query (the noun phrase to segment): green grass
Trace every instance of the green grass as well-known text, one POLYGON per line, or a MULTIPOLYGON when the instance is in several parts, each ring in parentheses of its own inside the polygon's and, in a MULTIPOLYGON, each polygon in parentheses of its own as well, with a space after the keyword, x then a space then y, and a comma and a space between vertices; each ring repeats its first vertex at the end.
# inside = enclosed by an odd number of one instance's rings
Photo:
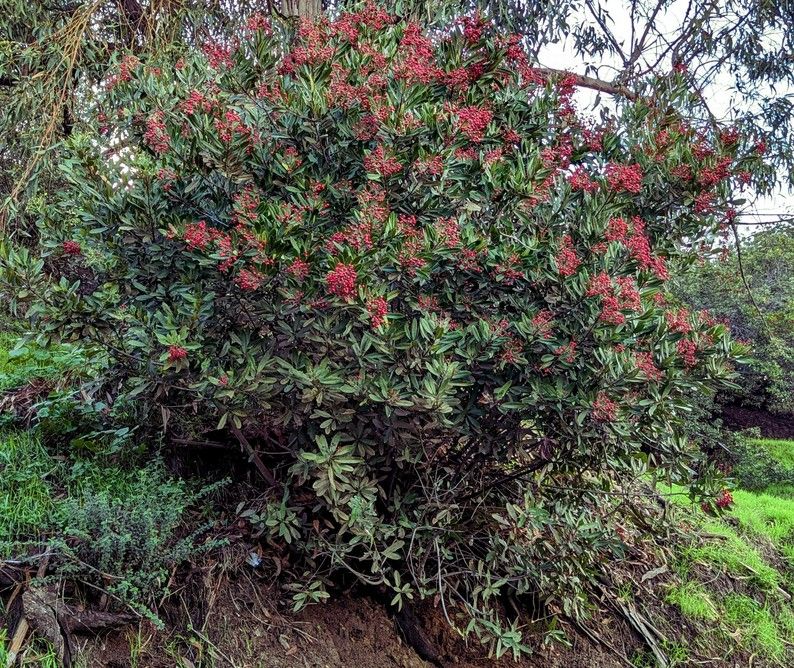
MULTIPOLYGON (((789 665, 794 636, 794 607, 781 590, 791 592, 794 587, 794 485, 777 484, 759 491, 733 490, 734 505, 724 516, 716 517, 704 513, 699 506, 691 504, 682 487, 662 489, 677 506, 683 509, 687 520, 696 526, 697 532, 690 544, 679 552, 676 569, 681 581, 668 586, 665 592, 665 601, 679 608, 683 616, 700 625, 702 637, 718 637, 729 646, 734 645, 780 665, 789 665), (764 558, 772 549, 788 563, 785 567, 774 567, 778 562, 764 558), (721 578, 719 587, 712 585, 719 570, 729 573, 730 579, 721 578), (694 564, 708 565, 712 573, 704 575, 694 564)), ((752 442, 766 458, 794 471, 794 442, 757 439, 752 442)))
POLYGON ((704 533, 712 535, 698 543, 685 548, 682 555, 687 562, 700 561, 723 568, 732 575, 747 576, 751 582, 766 592, 773 592, 782 585, 783 578, 779 571, 766 563, 759 551, 733 528, 718 519, 705 519, 701 526, 704 533))
POLYGON ((768 453, 774 459, 783 466, 789 469, 794 469, 794 441, 790 440, 774 439, 751 439, 750 442, 768 453))
POLYGON ((42 348, 31 342, 21 344, 17 335, 11 333, 0 331, 0 391, 18 387, 35 378, 58 379, 69 373, 77 373, 85 370, 86 362, 85 356, 74 346, 66 344, 42 348))
POLYGON ((713 622, 718 620, 718 610, 707 590, 700 583, 691 580, 670 587, 664 600, 677 606, 685 617, 695 621, 702 620, 713 622))
POLYGON ((765 493, 758 494, 737 489, 733 494, 735 503, 733 513, 743 528, 755 534, 768 538, 789 561, 794 568, 794 499, 788 499, 765 493))
POLYGON ((786 629, 776 620, 776 616, 768 609, 750 597, 738 594, 731 594, 726 597, 723 603, 724 615, 724 621, 729 627, 733 627, 738 633, 731 634, 734 638, 738 637, 740 643, 752 651, 758 652, 767 657, 780 660, 786 653, 786 629))
POLYGON ((37 437, 29 432, 12 432, 0 432, 0 553, 6 552, 2 545, 15 540, 36 538, 48 524, 53 508, 53 500, 47 479, 56 467, 55 461, 50 457, 37 437))
MULTIPOLYGON (((15 661, 14 665, 18 665, 22 668, 58 668, 60 664, 56 653, 51 644, 40 638, 35 637, 33 641, 26 647, 21 659, 18 656, 19 665, 15 661)), ((4 667, 9 664, 10 654, 6 629, 0 627, 0 666, 4 667)), ((81 665, 78 658, 78 662, 71 664, 76 668, 81 665)))

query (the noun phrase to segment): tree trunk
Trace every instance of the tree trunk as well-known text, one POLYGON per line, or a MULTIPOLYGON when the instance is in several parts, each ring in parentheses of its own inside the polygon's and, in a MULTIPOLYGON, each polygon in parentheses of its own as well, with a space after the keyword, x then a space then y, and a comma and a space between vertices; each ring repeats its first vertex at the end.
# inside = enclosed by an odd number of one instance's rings
POLYGON ((285 15, 313 20, 321 14, 322 10, 322 0, 282 0, 282 10, 285 15))

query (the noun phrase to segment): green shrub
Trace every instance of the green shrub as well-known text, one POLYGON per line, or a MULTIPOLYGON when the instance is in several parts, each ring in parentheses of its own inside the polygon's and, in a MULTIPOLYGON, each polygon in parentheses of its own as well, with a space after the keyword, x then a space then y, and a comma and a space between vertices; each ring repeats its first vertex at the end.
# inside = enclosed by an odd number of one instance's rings
MULTIPOLYGON (((720 323, 678 307, 666 292, 667 265, 690 257, 682 243, 708 246, 740 173, 759 166, 759 158, 731 133, 710 136, 665 116, 669 105, 685 108, 688 94, 679 73, 662 80, 656 100, 632 103, 602 128, 590 128, 572 111, 573 78, 548 81, 530 66, 517 43, 475 20, 436 40, 368 5, 362 12, 300 28, 286 56, 278 33, 255 22, 236 47, 212 43, 173 62, 125 56, 102 92, 90 131, 73 133, 62 169, 68 184, 41 220, 43 266, 4 255, 5 285, 34 285, 16 300, 45 339, 74 341, 110 359, 88 390, 141 425, 163 424, 187 437, 230 426, 269 440, 274 481, 261 522, 296 561, 295 602, 321 600, 326 582, 340 571, 393 590, 395 603, 433 595, 473 620, 464 629, 502 638, 494 602, 505 589, 535 593, 575 614, 595 565, 621 548, 611 524, 611 489, 649 467, 689 483, 693 469, 707 475, 683 432, 691 396, 730 378, 732 358, 745 351, 720 323)), ((104 493, 72 510, 74 530, 86 539, 110 528, 123 507, 104 493)), ((137 555, 122 533, 103 538, 99 555, 84 541, 82 557, 108 567, 120 559, 148 563, 153 550, 137 555)), ((142 510, 126 518, 146 535, 157 524, 142 510)))
POLYGON ((770 456, 779 464, 786 469, 794 471, 794 440, 759 438, 753 438, 750 443, 756 446, 770 456))
POLYGON ((780 445, 772 446, 773 441, 767 440, 761 441, 744 437, 735 437, 730 447, 733 464, 731 470, 731 475, 739 487, 752 491, 761 491, 773 486, 787 486, 794 485, 794 466, 789 465, 792 457, 787 444, 794 446, 794 442, 780 441, 780 445))

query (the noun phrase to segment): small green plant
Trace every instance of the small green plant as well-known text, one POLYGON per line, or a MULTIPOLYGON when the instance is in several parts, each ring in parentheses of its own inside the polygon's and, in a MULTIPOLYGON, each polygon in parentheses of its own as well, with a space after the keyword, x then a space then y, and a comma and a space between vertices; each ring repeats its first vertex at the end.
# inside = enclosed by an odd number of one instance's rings
POLYGON ((664 640, 661 644, 661 649, 667 658, 669 667, 674 668, 687 665, 690 656, 690 652, 688 647, 685 643, 671 640, 664 640))
POLYGON ((55 518, 57 537, 52 540, 52 546, 59 554, 58 572, 103 589, 142 614, 151 616, 145 604, 154 596, 166 593, 171 568, 217 543, 199 543, 199 536, 207 529, 205 525, 187 533, 183 526, 188 508, 214 487, 206 488, 201 494, 190 491, 185 483, 170 478, 161 466, 154 464, 124 476, 121 471, 89 471, 84 480, 74 481, 72 493, 59 503, 55 518))

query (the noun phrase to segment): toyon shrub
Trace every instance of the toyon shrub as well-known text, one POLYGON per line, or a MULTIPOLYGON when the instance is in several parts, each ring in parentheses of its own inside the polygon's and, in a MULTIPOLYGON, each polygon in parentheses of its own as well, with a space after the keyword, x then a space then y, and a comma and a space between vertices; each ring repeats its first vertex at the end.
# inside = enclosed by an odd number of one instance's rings
POLYGON ((62 168, 69 184, 42 222, 42 254, 82 249, 74 258, 96 277, 90 294, 51 274, 26 307, 38 331, 106 353, 111 364, 93 388, 133 421, 185 437, 225 428, 266 446, 262 461, 273 473, 266 504, 251 511, 275 551, 291 558, 296 606, 323 599, 334 575, 345 574, 392 591, 395 604, 428 597, 443 605, 450 624, 516 652, 525 649, 516 625, 500 617, 502 595, 533 594, 554 613, 579 614, 596 564, 621 552, 625 531, 614 526, 619 486, 649 470, 687 484, 708 469, 683 431, 690 397, 730 378, 733 357, 744 352, 723 325, 670 301, 665 285, 671 267, 707 247, 729 208, 733 185, 758 159, 742 142, 682 122, 673 110, 687 104, 684 74, 656 80, 653 102, 640 98, 602 126, 578 117, 574 106, 575 76, 549 80, 529 64, 517 38, 500 34, 480 18, 464 18, 443 34, 431 35, 368 4, 361 11, 300 25, 292 35, 255 16, 237 44, 210 43, 171 62, 120 61, 99 96, 93 129, 72 136, 62 168))

